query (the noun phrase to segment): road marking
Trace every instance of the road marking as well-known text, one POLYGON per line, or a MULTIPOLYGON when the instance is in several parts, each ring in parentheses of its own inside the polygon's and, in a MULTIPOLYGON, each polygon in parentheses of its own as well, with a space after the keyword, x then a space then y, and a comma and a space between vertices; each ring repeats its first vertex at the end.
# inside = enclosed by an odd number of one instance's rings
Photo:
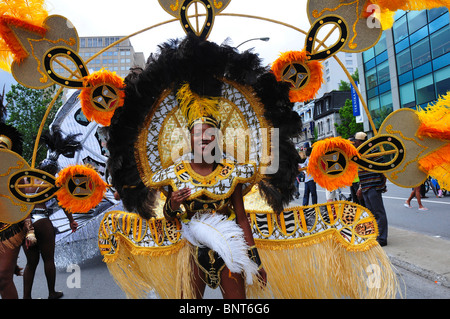
MULTIPOLYGON (((437 201, 424 199, 421 199, 422 202, 437 203, 443 204, 450 205, 450 202, 437 201)), ((383 195, 383 199, 385 198, 392 199, 405 200, 408 198, 401 197, 403 198, 399 197, 387 196, 383 195)))

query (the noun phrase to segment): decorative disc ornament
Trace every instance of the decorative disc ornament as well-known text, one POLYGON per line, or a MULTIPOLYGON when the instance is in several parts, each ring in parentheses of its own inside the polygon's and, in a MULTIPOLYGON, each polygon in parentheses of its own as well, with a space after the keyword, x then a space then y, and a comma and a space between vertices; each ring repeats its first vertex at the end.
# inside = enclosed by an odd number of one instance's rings
POLYGON ((0 222, 9 224, 13 224, 25 219, 32 209, 34 205, 33 204, 21 201, 14 196, 14 192, 25 192, 20 186, 20 181, 11 184, 10 180, 11 176, 22 170, 30 168, 29 167, 28 163, 18 154, 7 149, 0 148, 0 158, 1 162, 0 171, 0 222))
POLYGON ((335 137, 322 140, 314 143, 308 166, 307 171, 314 179, 317 184, 329 190, 333 190, 340 187, 352 185, 354 180, 357 175, 358 165, 351 160, 354 157, 359 157, 359 154, 357 150, 351 142, 340 137, 335 137))
POLYGON ((272 64, 272 70, 278 81, 286 82, 291 84, 291 89, 289 95, 291 102, 303 102, 314 98, 323 83, 323 67, 320 61, 330 57, 338 52, 346 43, 348 36, 348 29, 344 20, 337 16, 325 16, 314 23, 311 27, 307 35, 305 42, 305 48, 301 51, 291 51, 281 54, 279 58, 272 64), (339 29, 339 39, 332 45, 322 50, 316 50, 314 46, 316 42, 317 35, 320 29, 327 24, 333 24, 339 29))
POLYGON ((309 0, 307 6, 307 12, 310 23, 313 25, 318 21, 329 15, 337 16, 348 24, 348 40, 341 50, 345 52, 362 52, 374 46, 378 41, 383 31, 378 21, 371 16, 367 17, 364 10, 367 10, 367 6, 364 6, 365 0, 309 0))
POLYGON ((279 58, 273 63, 271 68, 278 81, 290 83, 291 87, 289 95, 291 102, 303 102, 314 98, 323 83, 323 65, 318 61, 310 60, 307 52, 305 51, 291 51, 281 54, 279 58))
POLYGON ((182 26, 186 33, 192 33, 202 39, 207 39, 210 33, 214 23, 215 15, 219 13, 224 10, 231 0, 220 0, 222 1, 210 0, 159 0, 160 5, 163 7, 166 12, 180 20, 182 26), (206 18, 201 30, 196 31, 189 20, 188 15, 189 6, 193 5, 197 6, 198 4, 202 5, 206 10, 206 18))
POLYGON ((114 73, 107 70, 101 70, 85 77, 84 80, 84 87, 81 92, 79 97, 83 113, 89 121, 93 120, 104 126, 109 126, 110 122, 115 110, 119 107, 123 106, 124 98, 125 94, 123 90, 124 84, 123 79, 114 73))
POLYGON ((108 186, 101 178, 95 170, 89 167, 81 165, 76 165, 65 168, 59 172, 58 178, 42 170, 31 168, 28 164, 21 156, 16 153, 6 149, 0 149, 0 159, 2 164, 0 172, 0 208, 1 206, 0 222, 11 224, 16 223, 26 218, 33 208, 35 204, 45 202, 56 196, 60 206, 69 212, 74 213, 85 213, 99 204, 103 197, 108 186), (25 190, 25 187, 38 187, 38 191, 32 194, 28 194, 25 190))
POLYGON ((67 167, 59 172, 55 185, 60 188, 56 193, 59 204, 70 212, 85 213, 99 204, 103 197, 107 189, 107 185, 101 178, 94 169, 85 166, 76 165, 67 167))
POLYGON ((76 30, 69 20, 61 16, 53 15, 48 17, 43 21, 42 26, 32 24, 12 17, 2 16, 0 20, 0 34, 8 45, 9 51, 14 57, 11 66, 11 73, 18 82, 29 88, 42 89, 54 84, 69 88, 82 89, 80 96, 82 100, 82 109, 88 119, 93 120, 104 126, 108 126, 116 108, 122 106, 124 97, 123 86, 123 79, 112 72, 105 70, 98 71, 90 74, 83 59, 78 55, 79 45, 79 38, 76 30), (58 73, 61 64, 67 64, 73 71, 70 77, 58 73))

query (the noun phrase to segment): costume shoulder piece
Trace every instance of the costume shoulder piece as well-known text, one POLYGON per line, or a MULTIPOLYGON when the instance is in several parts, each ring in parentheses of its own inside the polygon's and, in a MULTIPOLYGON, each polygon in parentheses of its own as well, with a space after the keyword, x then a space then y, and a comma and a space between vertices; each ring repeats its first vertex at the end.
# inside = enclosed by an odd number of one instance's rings
POLYGON ((148 184, 151 187, 158 187, 167 195, 169 185, 174 190, 178 190, 187 187, 191 189, 192 193, 191 198, 195 198, 202 195, 205 195, 210 198, 219 199, 226 198, 230 196, 239 182, 243 185, 243 193, 246 194, 251 188, 257 176, 257 171, 256 164, 252 163, 248 163, 240 164, 233 161, 224 160, 220 162, 211 174, 204 176, 197 174, 192 168, 188 161, 181 161, 174 164, 165 169, 161 169, 153 174, 148 184))

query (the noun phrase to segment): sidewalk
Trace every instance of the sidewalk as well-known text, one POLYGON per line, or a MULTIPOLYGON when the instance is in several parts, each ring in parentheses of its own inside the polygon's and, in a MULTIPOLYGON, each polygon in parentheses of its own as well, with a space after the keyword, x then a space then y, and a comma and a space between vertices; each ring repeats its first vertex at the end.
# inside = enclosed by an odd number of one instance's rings
POLYGON ((450 288, 450 241, 395 227, 389 227, 388 244, 389 245, 382 247, 390 258, 394 266, 403 268, 416 274, 450 288))

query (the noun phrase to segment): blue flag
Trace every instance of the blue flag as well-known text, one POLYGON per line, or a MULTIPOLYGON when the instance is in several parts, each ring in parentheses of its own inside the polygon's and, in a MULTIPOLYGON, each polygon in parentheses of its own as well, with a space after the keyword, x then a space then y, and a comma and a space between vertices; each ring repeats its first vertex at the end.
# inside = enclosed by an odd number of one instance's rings
MULTIPOLYGON (((355 89, 351 83, 351 92, 352 102, 353 114, 355 117, 361 115, 359 101, 359 97, 355 89)), ((357 85, 357 82, 354 83, 357 85)))

